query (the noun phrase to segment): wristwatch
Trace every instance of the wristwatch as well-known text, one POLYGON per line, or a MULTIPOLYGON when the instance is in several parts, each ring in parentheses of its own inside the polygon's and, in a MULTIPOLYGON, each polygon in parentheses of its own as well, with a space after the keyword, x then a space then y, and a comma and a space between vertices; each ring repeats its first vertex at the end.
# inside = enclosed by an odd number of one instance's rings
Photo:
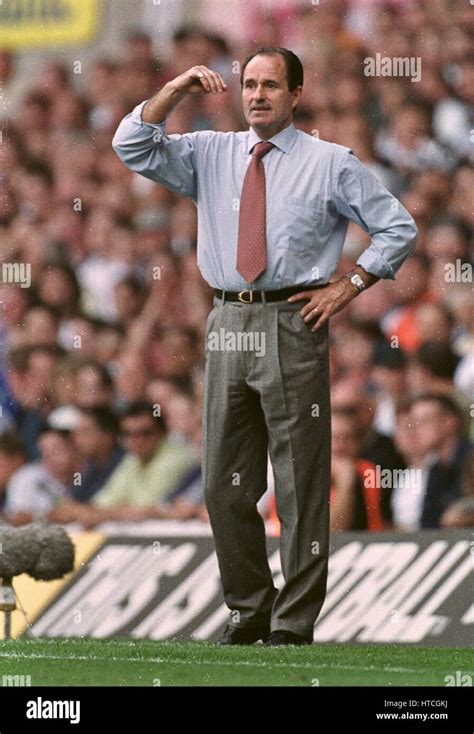
POLYGON ((361 293, 366 287, 363 280, 362 279, 358 273, 354 271, 350 271, 345 277, 347 277, 350 281, 357 289, 361 293))

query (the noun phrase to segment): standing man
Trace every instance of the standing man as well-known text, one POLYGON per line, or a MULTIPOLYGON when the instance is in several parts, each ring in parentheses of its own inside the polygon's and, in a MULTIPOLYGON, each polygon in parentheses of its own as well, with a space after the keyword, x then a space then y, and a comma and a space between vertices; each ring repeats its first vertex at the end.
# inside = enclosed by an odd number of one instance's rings
POLYGON ((346 147, 320 141, 296 129, 291 118, 302 93, 303 67, 294 53, 281 47, 258 48, 241 66, 242 105, 250 130, 236 133, 206 131, 166 135, 165 118, 185 94, 226 93, 226 84, 221 75, 204 66, 195 66, 165 85, 152 99, 137 106, 120 124, 112 145, 127 167, 193 200, 198 210, 198 263, 204 277, 215 291, 214 305, 207 322, 203 465, 204 493, 214 537, 225 601, 231 612, 220 644, 250 644, 260 639, 270 645, 311 644, 314 624, 325 599, 329 548, 330 415, 328 355, 328 319, 380 278, 392 278, 416 242, 417 231, 411 216, 346 147), (277 512, 281 523, 280 551, 284 585, 277 591, 268 565, 264 524, 256 506, 266 487, 268 450, 274 470, 277 512), (360 257, 353 271, 331 283, 343 246, 348 220, 354 220, 372 236, 371 244, 360 257))

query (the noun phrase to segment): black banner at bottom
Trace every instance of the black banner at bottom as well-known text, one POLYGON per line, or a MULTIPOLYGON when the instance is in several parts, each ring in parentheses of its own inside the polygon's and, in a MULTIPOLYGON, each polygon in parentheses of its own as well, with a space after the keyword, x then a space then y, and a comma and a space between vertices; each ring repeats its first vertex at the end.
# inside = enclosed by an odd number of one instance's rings
POLYGON ((218 721, 222 725, 239 726, 243 731, 260 723, 266 728, 281 721, 282 714, 296 725, 301 724, 303 716, 307 717, 307 724, 321 731, 321 725, 335 729, 345 725, 364 727, 362 731, 421 732, 452 732, 469 734, 473 731, 472 688, 419 687, 367 688, 356 687, 308 688, 273 687, 269 688, 226 687, 90 688, 72 687, 62 688, 0 688, 0 734, 40 731, 92 731, 104 724, 120 732, 131 726, 142 731, 155 731, 164 725, 189 723, 194 726, 199 720, 203 725, 218 721))

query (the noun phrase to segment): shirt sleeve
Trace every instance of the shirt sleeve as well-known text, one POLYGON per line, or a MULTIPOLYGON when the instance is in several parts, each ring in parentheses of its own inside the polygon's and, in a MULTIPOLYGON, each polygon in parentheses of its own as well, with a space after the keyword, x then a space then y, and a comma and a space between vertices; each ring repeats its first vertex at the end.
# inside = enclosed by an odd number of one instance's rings
POLYGON ((195 201, 197 192, 197 179, 195 157, 196 132, 192 133, 166 135, 165 128, 166 120, 156 124, 142 122, 142 110, 147 101, 144 101, 122 120, 113 138, 112 145, 118 156, 128 168, 166 187, 175 193, 190 197, 195 201))
POLYGON ((369 233, 372 239, 371 243, 356 262, 366 271, 377 277, 394 279, 396 273, 415 246, 419 234, 414 220, 404 207, 358 159, 349 148, 343 152, 337 180, 335 200, 339 213, 356 223, 369 233))

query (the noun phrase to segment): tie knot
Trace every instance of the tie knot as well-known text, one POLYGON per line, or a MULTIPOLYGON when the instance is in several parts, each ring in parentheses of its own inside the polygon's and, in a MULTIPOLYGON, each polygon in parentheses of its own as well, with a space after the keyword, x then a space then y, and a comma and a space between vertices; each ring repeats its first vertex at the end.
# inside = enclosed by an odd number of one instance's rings
POLYGON ((258 143, 254 146, 252 155, 258 157, 256 158, 261 158, 268 153, 271 148, 274 147, 273 143, 263 141, 258 143))

